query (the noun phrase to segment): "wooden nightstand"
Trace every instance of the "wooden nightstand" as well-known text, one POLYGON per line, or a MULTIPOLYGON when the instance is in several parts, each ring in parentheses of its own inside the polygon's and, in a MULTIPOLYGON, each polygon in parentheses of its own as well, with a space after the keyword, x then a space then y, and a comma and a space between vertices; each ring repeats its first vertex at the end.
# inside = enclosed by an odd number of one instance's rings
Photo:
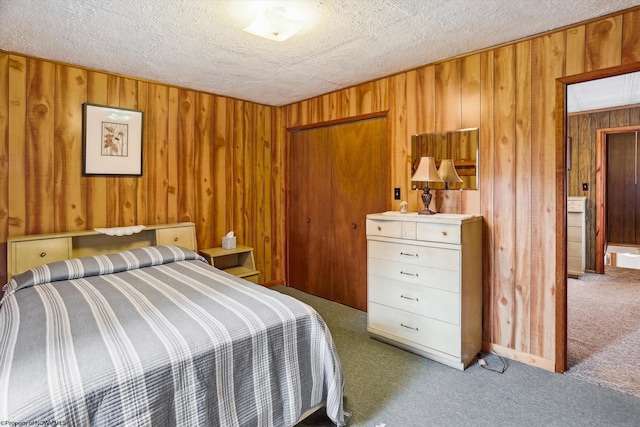
POLYGON ((213 266, 226 272, 254 283, 258 283, 259 271, 255 269, 255 263, 253 253, 253 248, 241 245, 237 245, 235 249, 225 249, 218 247, 200 250, 199 253, 213 266))

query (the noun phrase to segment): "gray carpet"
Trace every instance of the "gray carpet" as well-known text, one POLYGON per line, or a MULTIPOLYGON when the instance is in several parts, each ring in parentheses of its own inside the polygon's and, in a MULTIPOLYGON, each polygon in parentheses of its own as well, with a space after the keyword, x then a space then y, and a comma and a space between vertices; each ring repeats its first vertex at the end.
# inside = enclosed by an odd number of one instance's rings
MULTIPOLYGON (((499 374, 485 370, 475 364, 462 372, 369 338, 366 328, 366 313, 282 286, 272 288, 290 295, 314 307, 324 318, 332 332, 342 363, 345 380, 345 407, 354 414, 347 427, 374 427, 383 425, 387 427, 450 426, 529 426, 638 426, 640 422, 640 398, 563 375, 550 372, 510 360, 505 374, 499 374)), ((321 409, 297 427, 332 426, 321 409)), ((496 355, 484 355, 490 367, 498 368, 502 365, 496 355)))
POLYGON ((566 375, 614 389, 640 397, 640 270, 606 266, 605 275, 587 274, 579 279, 568 279, 568 369, 566 375))

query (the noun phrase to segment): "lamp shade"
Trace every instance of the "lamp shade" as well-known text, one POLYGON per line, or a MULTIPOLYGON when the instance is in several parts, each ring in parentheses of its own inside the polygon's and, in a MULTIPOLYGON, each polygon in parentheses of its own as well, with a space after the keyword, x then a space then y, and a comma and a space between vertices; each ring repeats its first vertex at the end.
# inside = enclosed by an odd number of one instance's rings
POLYGON ((442 182, 443 180, 438 173, 435 162, 433 157, 421 157, 418 167, 411 179, 412 181, 425 182, 442 182))
POLYGON ((440 167, 437 172, 444 182, 461 182, 463 181, 457 173, 452 159, 445 159, 441 161, 440 167))

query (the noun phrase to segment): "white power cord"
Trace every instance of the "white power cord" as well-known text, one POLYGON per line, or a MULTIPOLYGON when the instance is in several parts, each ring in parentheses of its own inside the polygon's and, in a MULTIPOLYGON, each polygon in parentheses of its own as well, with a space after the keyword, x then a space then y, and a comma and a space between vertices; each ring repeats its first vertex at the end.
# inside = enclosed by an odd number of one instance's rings
POLYGON ((489 367, 486 360, 483 358, 481 353, 478 353, 477 357, 478 363, 481 367, 490 371, 495 372, 500 374, 504 373, 507 369, 508 365, 506 361, 502 356, 498 355, 496 355, 502 363, 502 367, 497 369, 489 367))

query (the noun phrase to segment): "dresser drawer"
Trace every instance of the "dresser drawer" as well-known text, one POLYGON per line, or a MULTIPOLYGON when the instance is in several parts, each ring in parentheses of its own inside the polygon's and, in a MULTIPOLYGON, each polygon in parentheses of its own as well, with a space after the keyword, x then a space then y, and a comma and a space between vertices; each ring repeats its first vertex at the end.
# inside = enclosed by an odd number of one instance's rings
POLYGON ((574 242, 581 243, 582 241, 582 229, 578 227, 567 227, 567 241, 570 242, 574 242))
POLYGON ((570 213, 567 216, 567 226, 580 227, 584 226, 583 225, 583 218, 582 214, 570 213))
POLYGON ((421 316, 375 303, 370 302, 368 308, 368 325, 370 329, 378 330, 415 344, 433 349, 437 351, 457 357, 461 356, 461 331, 459 326, 421 316))
POLYGON ((196 250, 196 244, 193 227, 172 227, 168 228, 156 229, 156 245, 174 245, 183 247, 192 250, 196 250))
POLYGON ((437 242, 445 243, 460 244, 461 242, 461 226, 454 224, 426 223, 419 223, 417 226, 417 240, 437 242))
POLYGON ((570 256, 582 258, 582 252, 583 246, 581 242, 567 242, 567 255, 570 256))
POLYGON ((15 242, 11 244, 12 258, 10 269, 11 269, 11 275, 16 275, 36 266, 68 259, 72 258, 72 239, 69 237, 56 238, 40 240, 15 242))
POLYGON ((581 200, 568 200, 567 205, 567 211, 570 212, 583 212, 584 208, 584 202, 581 200))
POLYGON ((580 273, 580 274, 584 273, 583 263, 583 259, 580 257, 568 256, 567 259, 567 269, 569 273, 580 273))
POLYGON ((366 222, 366 235, 386 237, 402 238, 402 227, 403 223, 399 221, 387 221, 367 219, 366 222))
POLYGON ((459 325, 460 319, 460 298, 459 294, 426 287, 409 283, 373 276, 369 276, 368 283, 368 295, 369 301, 421 315, 450 323, 459 325))
POLYGON ((368 257, 410 264, 426 266, 455 271, 459 271, 460 265, 460 253, 458 249, 448 249, 399 243, 383 242, 369 239, 368 244, 368 257))
POLYGON ((460 289, 460 275, 458 271, 440 269, 436 268, 398 262, 380 259, 369 258, 368 267, 368 273, 370 277, 375 276, 437 289, 445 290, 450 292, 459 293, 460 289))

